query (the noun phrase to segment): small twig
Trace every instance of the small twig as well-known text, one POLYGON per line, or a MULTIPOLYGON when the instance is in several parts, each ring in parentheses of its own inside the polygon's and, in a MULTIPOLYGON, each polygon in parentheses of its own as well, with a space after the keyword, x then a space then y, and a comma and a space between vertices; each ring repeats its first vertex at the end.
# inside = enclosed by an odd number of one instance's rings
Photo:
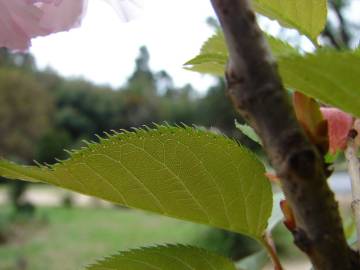
POLYGON ((284 269, 281 264, 280 260, 276 251, 276 249, 271 235, 270 232, 266 232, 263 237, 262 241, 271 259, 274 266, 274 270, 284 270, 284 269))
POLYGON ((341 8, 343 8, 343 5, 341 4, 336 4, 333 2, 332 1, 331 5, 337 17, 339 22, 339 26, 340 36, 344 47, 348 47, 349 45, 350 40, 350 36, 347 30, 347 23, 344 18, 341 12, 341 8))
POLYGON ((347 147, 345 153, 345 155, 348 161, 348 171, 351 179, 352 193, 352 201, 351 205, 355 219, 357 234, 357 242, 358 250, 360 250, 360 163, 357 157, 358 146, 356 144, 353 136, 349 136, 347 147))
POLYGON ((210 0, 213 6, 223 30, 229 53, 229 61, 226 72, 227 86, 227 92, 237 110, 251 125, 261 138, 266 152, 280 179, 287 200, 293 211, 296 222, 295 242, 299 248, 307 254, 316 270, 360 270, 360 262, 358 254, 351 250, 346 242, 337 203, 326 181, 326 173, 323 158, 313 145, 309 141, 296 120, 294 112, 289 102, 288 93, 284 88, 277 70, 277 66, 269 50, 263 34, 257 24, 255 15, 252 9, 250 0, 210 0))
POLYGON ((340 49, 341 47, 341 46, 336 39, 336 38, 333 32, 330 30, 329 25, 327 25, 322 33, 323 36, 328 38, 330 43, 332 43, 330 44, 336 48, 336 49, 340 49))

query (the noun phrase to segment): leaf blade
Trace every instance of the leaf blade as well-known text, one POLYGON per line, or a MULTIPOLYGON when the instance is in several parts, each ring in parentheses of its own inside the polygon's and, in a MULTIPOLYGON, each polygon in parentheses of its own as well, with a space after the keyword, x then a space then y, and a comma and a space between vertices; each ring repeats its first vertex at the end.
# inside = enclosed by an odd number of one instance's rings
POLYGON ((316 43, 316 38, 325 27, 327 15, 327 0, 301 0, 303 1, 293 0, 254 0, 253 3, 256 11, 270 18, 278 21, 283 26, 297 29, 301 33, 309 37, 312 41, 316 43))
POLYGON ((50 167, 42 167, 20 166, 0 159, 0 175, 11 178, 34 179, 131 207, 154 212, 173 217, 206 224, 249 235, 255 238, 259 238, 266 227, 267 220, 271 212, 272 198, 271 187, 264 175, 264 167, 249 150, 240 146, 235 142, 222 136, 189 128, 177 128, 166 126, 161 126, 156 129, 138 131, 118 134, 102 140, 100 144, 90 144, 88 148, 72 154, 72 158, 50 167))
POLYGON ((106 258, 86 268, 88 270, 104 270, 102 269, 113 270, 127 269, 136 270, 151 270, 155 269, 160 270, 209 270, 207 269, 216 270, 236 270, 234 264, 229 259, 208 251, 194 247, 178 245, 169 245, 165 246, 151 247, 128 251, 106 258))
MULTIPOLYGON (((195 57, 184 64, 185 69, 202 73, 205 73, 217 76, 224 76, 225 69, 228 59, 228 53, 223 33, 218 31, 211 37, 205 42, 201 50, 200 54, 195 57)), ((278 58, 287 56, 292 55, 298 55, 299 53, 296 49, 286 42, 269 35, 266 35, 266 38, 274 57, 278 58)))
MULTIPOLYGON (((268 35, 267 40, 274 55, 277 59, 280 74, 286 87, 296 90, 342 110, 351 113, 355 116, 360 117, 360 91, 359 87, 360 83, 360 57, 359 50, 351 51, 344 51, 320 50, 313 54, 300 55, 296 49, 292 47, 287 43, 268 35)), ((224 76, 225 63, 227 60, 227 52, 221 51, 222 56, 221 60, 212 58, 208 55, 202 58, 202 53, 196 57, 198 61, 192 62, 190 59, 187 69, 203 73, 207 73, 219 76, 224 76)), ((221 33, 217 33, 215 37, 211 38, 207 43, 215 42, 218 43, 225 42, 221 33)), ((213 48, 225 48, 218 45, 213 48)), ((211 46, 207 44, 208 52, 211 46)), ((216 50, 210 52, 215 55, 216 50)))
POLYGON ((280 58, 278 62, 279 66, 279 71, 283 80, 285 85, 290 88, 304 93, 309 96, 353 114, 355 116, 360 116, 360 61, 360 56, 353 52, 320 51, 315 54, 308 54, 304 56, 295 56, 280 58))
POLYGON ((253 141, 257 143, 262 146, 262 143, 260 138, 256 133, 253 128, 246 124, 241 124, 235 120, 235 127, 239 130, 246 136, 253 141))

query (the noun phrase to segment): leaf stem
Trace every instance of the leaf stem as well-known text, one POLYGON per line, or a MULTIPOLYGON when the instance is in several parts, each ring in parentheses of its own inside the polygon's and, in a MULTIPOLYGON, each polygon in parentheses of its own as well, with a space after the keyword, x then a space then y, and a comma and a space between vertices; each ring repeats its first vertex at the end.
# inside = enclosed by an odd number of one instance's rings
POLYGON ((269 255, 271 259, 274 266, 274 270, 284 270, 284 268, 282 266, 279 258, 270 232, 266 232, 263 236, 261 240, 269 255))

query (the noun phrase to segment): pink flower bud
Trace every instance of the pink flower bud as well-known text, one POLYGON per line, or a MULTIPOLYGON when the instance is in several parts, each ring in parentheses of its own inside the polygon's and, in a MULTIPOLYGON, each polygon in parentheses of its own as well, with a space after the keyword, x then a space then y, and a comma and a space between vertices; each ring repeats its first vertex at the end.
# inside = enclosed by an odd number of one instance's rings
POLYGON ((328 122, 329 146, 329 153, 334 154, 339 150, 343 150, 346 148, 347 140, 349 132, 352 128, 353 120, 352 116, 338 109, 334 108, 321 108, 321 111, 324 117, 328 122))

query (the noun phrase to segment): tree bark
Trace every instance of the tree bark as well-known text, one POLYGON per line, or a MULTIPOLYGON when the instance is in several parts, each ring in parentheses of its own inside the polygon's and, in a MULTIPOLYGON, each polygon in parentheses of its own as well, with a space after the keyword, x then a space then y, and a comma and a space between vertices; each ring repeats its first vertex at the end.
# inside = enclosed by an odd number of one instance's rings
POLYGON ((229 61, 226 72, 226 77, 228 85, 228 93, 236 109, 249 122, 262 138, 265 150, 281 181, 285 195, 294 213, 297 226, 293 232, 295 244, 308 256, 316 270, 350 270, 360 269, 360 262, 357 254, 349 248, 346 242, 337 203, 332 192, 327 185, 323 158, 309 141, 297 121, 288 97, 278 73, 276 64, 270 53, 262 33, 257 24, 255 15, 248 0, 211 0, 213 6, 223 29, 229 52, 229 61))

